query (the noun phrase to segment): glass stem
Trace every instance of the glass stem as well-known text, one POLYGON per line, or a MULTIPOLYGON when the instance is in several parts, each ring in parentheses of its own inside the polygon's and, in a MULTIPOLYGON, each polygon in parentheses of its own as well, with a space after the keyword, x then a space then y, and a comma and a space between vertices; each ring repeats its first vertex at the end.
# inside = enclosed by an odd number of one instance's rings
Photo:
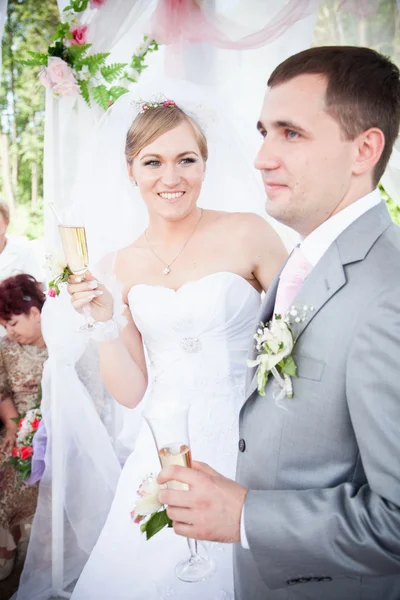
POLYGON ((187 538, 187 541, 191 557, 190 555, 191 560, 192 559, 197 557, 197 540, 187 538))

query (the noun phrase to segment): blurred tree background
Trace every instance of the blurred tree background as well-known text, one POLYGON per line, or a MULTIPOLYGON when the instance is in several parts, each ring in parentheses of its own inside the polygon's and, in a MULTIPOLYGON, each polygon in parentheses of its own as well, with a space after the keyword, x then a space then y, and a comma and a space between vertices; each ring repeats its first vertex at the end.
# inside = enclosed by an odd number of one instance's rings
POLYGON ((43 234, 43 154, 45 90, 38 78, 37 69, 21 66, 17 61, 26 57, 26 50, 45 52, 60 19, 56 0, 9 0, 6 25, 2 42, 2 53, 3 63, 0 94, 0 196, 9 204, 12 214, 10 233, 18 235, 23 235, 31 239, 41 238, 43 234))
MULTIPOLYGON (((17 61, 26 57, 26 50, 45 52, 60 20, 56 0, 8 0, 8 17, 2 43, 3 65, 0 94, 0 196, 8 202, 12 211, 11 233, 35 239, 43 237, 43 155, 45 91, 38 78, 37 68, 21 66, 17 61)), ((380 0, 379 12, 365 19, 356 18, 354 14, 338 11, 339 4, 346 4, 338 0, 322 0, 315 33, 314 45, 336 44, 351 43, 373 47, 391 57, 400 65, 400 19, 396 0, 380 0)), ((381 190, 394 220, 400 224, 400 208, 381 190)))

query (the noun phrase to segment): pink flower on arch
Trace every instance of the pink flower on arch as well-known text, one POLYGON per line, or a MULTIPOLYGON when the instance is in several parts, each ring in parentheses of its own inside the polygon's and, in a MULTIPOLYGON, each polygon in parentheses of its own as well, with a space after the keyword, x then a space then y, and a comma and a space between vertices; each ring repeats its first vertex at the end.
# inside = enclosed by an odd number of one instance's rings
POLYGON ((79 88, 73 72, 67 63, 58 57, 49 57, 48 62, 48 66, 42 70, 39 76, 40 80, 45 87, 49 88, 56 94, 62 96, 73 96, 79 94, 79 88))
POLYGON ((72 27, 71 27, 70 31, 73 37, 73 39, 69 41, 71 45, 75 45, 84 44, 87 42, 87 36, 88 26, 86 25, 76 25, 72 27))

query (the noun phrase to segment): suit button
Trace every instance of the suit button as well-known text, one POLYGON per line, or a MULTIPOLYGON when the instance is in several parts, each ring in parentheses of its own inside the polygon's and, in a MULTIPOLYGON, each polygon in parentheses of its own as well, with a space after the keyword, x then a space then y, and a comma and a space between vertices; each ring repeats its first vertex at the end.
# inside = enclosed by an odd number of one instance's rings
POLYGON ((242 437, 239 441, 238 448, 239 446, 239 451, 243 453, 245 451, 246 447, 246 443, 244 439, 242 437))

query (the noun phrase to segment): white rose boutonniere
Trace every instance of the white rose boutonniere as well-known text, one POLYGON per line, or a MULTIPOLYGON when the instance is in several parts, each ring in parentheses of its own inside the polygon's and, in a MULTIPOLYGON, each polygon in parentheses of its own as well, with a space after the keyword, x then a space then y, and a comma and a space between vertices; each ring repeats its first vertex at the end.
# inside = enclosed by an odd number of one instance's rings
POLYGON ((134 510, 129 513, 133 522, 140 525, 142 533, 146 533, 146 539, 148 540, 165 527, 172 527, 172 523, 167 514, 165 506, 159 502, 158 495, 161 488, 157 483, 155 474, 149 474, 143 480, 137 492, 138 499, 137 499, 134 510))
POLYGON ((280 391, 277 400, 282 399, 285 395, 289 398, 293 398, 293 386, 291 378, 296 376, 297 366, 292 356, 292 352, 296 341, 293 336, 292 329, 292 324, 297 323, 304 322, 307 316, 308 311, 313 311, 314 307, 305 306, 300 310, 293 305, 283 319, 281 315, 276 314, 273 319, 265 324, 261 323, 255 335, 257 355, 256 359, 247 361, 248 367, 258 367, 257 372, 257 386, 258 392, 261 396, 265 396, 265 387, 267 383, 269 375, 272 374, 280 387, 280 391))

